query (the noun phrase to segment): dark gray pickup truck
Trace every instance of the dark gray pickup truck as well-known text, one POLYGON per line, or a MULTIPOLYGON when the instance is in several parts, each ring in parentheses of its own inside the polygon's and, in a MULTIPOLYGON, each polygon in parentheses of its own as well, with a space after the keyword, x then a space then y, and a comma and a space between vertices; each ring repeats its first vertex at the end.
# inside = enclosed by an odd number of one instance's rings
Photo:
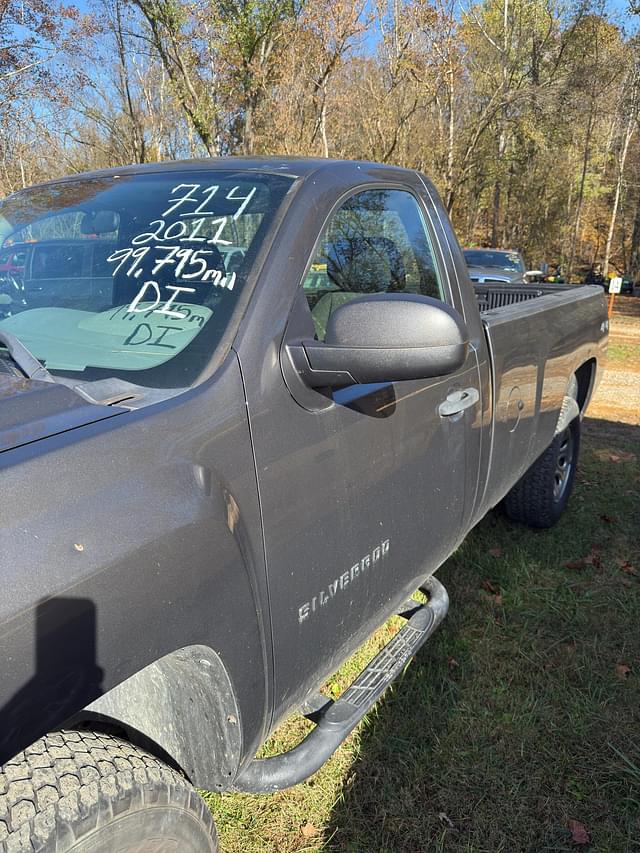
POLYGON ((608 324, 601 287, 475 286, 434 186, 417 172, 368 163, 270 158, 167 163, 90 173, 25 189, 0 203, 0 248, 14 250, 21 264, 0 272, 0 453, 3 505, 0 528, 2 678, 0 694, 0 849, 8 851, 214 851, 218 847, 211 815, 193 788, 270 792, 295 784, 317 771, 447 614, 448 597, 433 573, 488 510, 502 501, 513 520, 546 528, 557 520, 569 498, 577 460, 581 420, 605 358, 608 324), (324 680, 394 612, 407 617, 403 627, 336 702, 319 692, 324 680), (269 733, 296 708, 316 723, 309 736, 291 752, 264 759, 254 757, 269 733), (426 604, 410 598, 417 588, 426 592, 426 604))

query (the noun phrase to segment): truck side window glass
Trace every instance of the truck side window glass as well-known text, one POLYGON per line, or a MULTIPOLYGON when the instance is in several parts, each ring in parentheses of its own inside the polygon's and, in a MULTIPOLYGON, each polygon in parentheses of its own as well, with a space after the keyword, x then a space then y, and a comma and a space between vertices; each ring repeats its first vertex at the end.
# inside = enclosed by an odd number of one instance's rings
POLYGON ((311 311, 318 340, 324 340, 329 316, 339 305, 362 294, 382 292, 403 292, 443 299, 443 294, 426 226, 416 199, 408 191, 389 189, 363 191, 351 197, 333 216, 320 240, 317 251, 303 284, 303 288, 311 311))

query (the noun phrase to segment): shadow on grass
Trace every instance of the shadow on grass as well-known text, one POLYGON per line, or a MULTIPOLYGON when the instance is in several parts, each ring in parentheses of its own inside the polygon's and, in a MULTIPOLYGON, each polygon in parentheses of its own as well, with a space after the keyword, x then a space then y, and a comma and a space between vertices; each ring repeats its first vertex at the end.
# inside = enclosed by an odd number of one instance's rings
POLYGON ((535 531, 509 523, 499 510, 486 517, 438 573, 452 597, 448 619, 361 728, 358 756, 350 770, 326 834, 326 850, 407 853, 444 850, 504 853, 576 850, 568 827, 571 819, 584 825, 593 843, 577 849, 627 853, 640 850, 640 739, 637 727, 640 663, 640 596, 639 487, 640 427, 586 418, 578 477, 569 509, 551 531, 535 531))

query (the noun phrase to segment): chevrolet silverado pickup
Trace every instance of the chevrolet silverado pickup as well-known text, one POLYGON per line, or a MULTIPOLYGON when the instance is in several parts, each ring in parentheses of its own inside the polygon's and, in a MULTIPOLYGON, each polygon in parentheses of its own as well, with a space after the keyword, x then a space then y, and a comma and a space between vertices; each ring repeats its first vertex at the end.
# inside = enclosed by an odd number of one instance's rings
POLYGON ((20 256, 20 265, 0 272, 0 458, 3 504, 0 531, 2 677, 0 681, 0 849, 7 851, 214 851, 219 849, 211 814, 194 788, 270 792, 294 785, 318 770, 442 621, 448 609, 447 592, 433 574, 489 509, 501 502, 513 521, 545 528, 557 522, 569 498, 577 465, 581 419, 602 370, 609 330, 602 288, 471 284, 461 249, 434 186, 419 172, 371 163, 279 158, 225 158, 127 167, 83 174, 21 190, 0 203, 0 249, 20 256), (394 612, 405 616, 402 628, 335 701, 320 692, 324 681, 394 612), (288 753, 257 758, 260 746, 284 717, 298 710, 316 723, 306 738, 288 753))

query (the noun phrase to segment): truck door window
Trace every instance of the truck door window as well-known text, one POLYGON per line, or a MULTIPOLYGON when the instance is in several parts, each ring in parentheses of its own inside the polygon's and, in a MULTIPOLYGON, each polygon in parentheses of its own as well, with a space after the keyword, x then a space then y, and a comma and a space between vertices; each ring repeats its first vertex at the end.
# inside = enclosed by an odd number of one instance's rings
POLYGON ((391 189, 365 190, 349 198, 332 217, 320 240, 313 260, 303 283, 303 287, 312 315, 318 340, 324 340, 328 318, 335 309, 348 300, 367 293, 388 292, 405 292, 443 299, 443 292, 424 219, 414 195, 406 191, 391 189))

